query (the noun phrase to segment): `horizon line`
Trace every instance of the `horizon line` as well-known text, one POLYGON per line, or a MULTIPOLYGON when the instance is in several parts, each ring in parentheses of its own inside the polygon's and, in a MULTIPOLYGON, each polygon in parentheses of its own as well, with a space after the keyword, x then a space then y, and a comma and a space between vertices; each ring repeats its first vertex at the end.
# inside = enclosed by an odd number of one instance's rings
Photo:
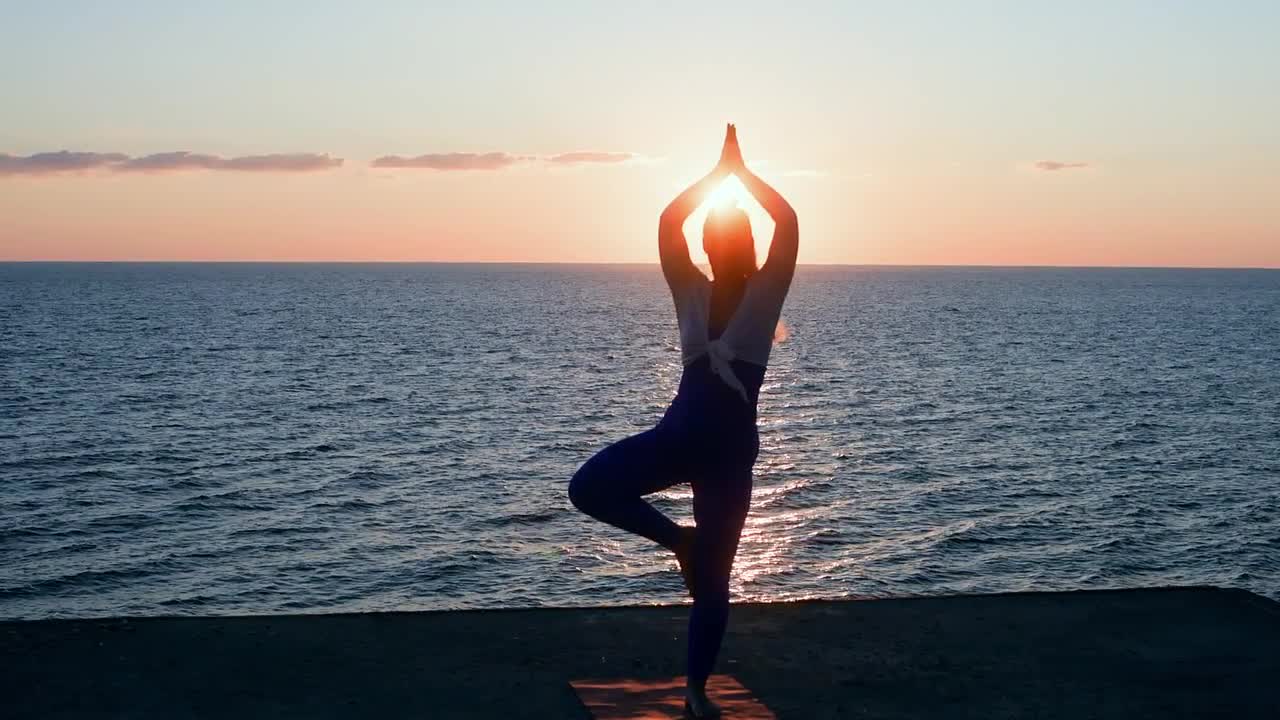
MULTIPOLYGON (((580 266, 660 266, 659 261, 540 261, 518 260, 260 260, 238 259, 216 260, 90 260, 0 259, 0 265, 39 264, 106 264, 237 265, 477 265, 580 266)), ((946 264, 863 263, 809 263, 797 263, 797 268, 868 268, 933 269, 953 268, 960 269, 1045 269, 1188 270, 1255 270, 1278 271, 1280 266, 1251 265, 1074 265, 1034 264, 984 264, 968 263, 946 264)), ((702 267, 707 265, 695 263, 702 267)))

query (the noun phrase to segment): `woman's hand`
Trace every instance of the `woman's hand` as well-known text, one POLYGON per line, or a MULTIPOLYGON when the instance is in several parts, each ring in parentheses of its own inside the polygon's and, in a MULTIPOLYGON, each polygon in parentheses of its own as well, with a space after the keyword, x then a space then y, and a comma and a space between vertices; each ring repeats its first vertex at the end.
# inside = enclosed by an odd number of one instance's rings
POLYGON ((716 167, 717 171, 725 173, 733 173, 737 172, 745 167, 740 148, 738 144, 735 125, 728 123, 725 138, 720 159, 716 167))
POLYGON ((785 289, 789 284, 795 265, 798 249, 798 223, 795 211, 787 201, 770 185, 746 168, 738 142, 735 125, 728 123, 720 160, 712 174, 721 173, 732 174, 738 177, 748 192, 772 218, 775 224, 774 236, 770 246, 768 258, 760 270, 764 275, 776 277, 775 286, 785 289))
POLYGON ((710 173, 687 188, 671 201, 661 215, 659 222, 659 253, 664 274, 672 288, 683 284, 696 277, 705 278, 691 261, 682 228, 689 216, 701 205, 720 182, 734 172, 745 172, 737 142, 735 126, 728 124, 726 130, 726 135, 720 159, 710 173))

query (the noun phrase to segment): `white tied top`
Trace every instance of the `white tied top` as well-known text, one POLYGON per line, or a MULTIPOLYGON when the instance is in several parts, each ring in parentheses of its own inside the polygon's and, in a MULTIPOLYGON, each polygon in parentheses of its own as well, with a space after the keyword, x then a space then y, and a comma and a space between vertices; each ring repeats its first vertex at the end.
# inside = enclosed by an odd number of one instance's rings
POLYGON ((780 272, 766 265, 749 277, 743 296, 719 339, 710 342, 708 329, 712 283, 700 272, 691 272, 681 279, 670 283, 679 326, 683 364, 687 366, 705 353, 709 356, 712 372, 747 400, 747 392, 729 364, 736 358, 765 367, 772 348, 775 331, 792 277, 790 270, 780 272))

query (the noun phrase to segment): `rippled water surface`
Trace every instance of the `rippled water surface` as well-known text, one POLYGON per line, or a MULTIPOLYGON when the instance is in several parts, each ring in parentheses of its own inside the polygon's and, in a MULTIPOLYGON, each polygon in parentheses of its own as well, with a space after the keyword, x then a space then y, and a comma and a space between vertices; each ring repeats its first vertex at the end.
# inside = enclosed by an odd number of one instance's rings
MULTIPOLYGON (((12 618, 605 604, 680 600, 683 592, 668 554, 574 512, 565 495, 568 477, 591 452, 656 422, 677 383, 680 365, 673 309, 656 266, 596 266, 0 264, 0 616, 12 618)), ((1280 272, 1246 271, 813 268, 800 270, 783 315, 791 337, 776 348, 761 399, 761 448, 754 499, 732 586, 738 599, 897 595, 1201 583, 1242 587, 1280 598, 1280 272)), ((654 498, 659 507, 688 521, 690 492, 681 486, 654 498)))

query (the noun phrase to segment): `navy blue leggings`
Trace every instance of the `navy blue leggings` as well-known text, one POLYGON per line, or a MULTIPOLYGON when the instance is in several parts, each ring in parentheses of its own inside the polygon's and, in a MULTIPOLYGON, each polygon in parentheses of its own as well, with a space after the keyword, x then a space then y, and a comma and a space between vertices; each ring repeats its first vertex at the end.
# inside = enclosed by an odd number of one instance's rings
POLYGON ((674 549, 681 540, 679 527, 641 497, 687 481, 692 487, 696 529, 693 552, 693 602, 688 631, 687 675, 694 687, 703 685, 711 672, 726 629, 729 605, 729 576, 751 500, 752 468, 758 449, 754 404, 764 369, 744 363, 735 368, 753 400, 750 407, 712 375, 704 359, 687 367, 676 398, 657 427, 614 443, 597 453, 576 472, 569 486, 569 498, 578 509, 600 520, 674 549))

